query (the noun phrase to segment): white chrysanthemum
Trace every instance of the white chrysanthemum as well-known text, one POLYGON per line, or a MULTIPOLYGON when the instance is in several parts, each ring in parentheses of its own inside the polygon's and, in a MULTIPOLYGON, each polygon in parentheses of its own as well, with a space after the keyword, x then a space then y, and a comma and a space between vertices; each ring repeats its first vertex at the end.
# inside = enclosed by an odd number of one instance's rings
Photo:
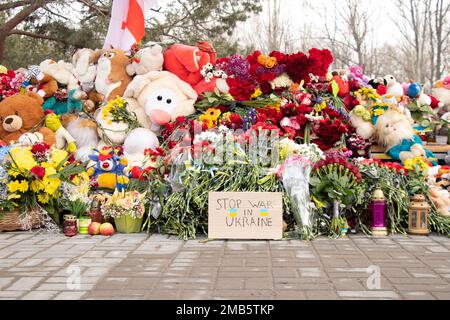
POLYGON ((282 73, 281 75, 274 79, 271 83, 273 89, 277 88, 278 87, 285 88, 289 87, 293 85, 293 81, 290 78, 286 73, 282 73))

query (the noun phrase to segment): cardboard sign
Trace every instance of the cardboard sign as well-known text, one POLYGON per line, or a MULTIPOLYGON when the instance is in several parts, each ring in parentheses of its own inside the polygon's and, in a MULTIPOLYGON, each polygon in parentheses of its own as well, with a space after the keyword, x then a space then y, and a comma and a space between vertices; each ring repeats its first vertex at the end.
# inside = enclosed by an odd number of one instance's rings
POLYGON ((282 193, 274 192, 210 192, 208 206, 208 239, 281 239, 283 234, 282 203, 282 193))

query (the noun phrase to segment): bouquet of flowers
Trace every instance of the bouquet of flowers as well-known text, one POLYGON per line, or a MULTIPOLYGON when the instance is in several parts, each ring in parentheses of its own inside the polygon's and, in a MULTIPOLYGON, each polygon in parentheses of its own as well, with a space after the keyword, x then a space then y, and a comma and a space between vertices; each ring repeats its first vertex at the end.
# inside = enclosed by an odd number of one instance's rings
POLYGON ((102 207, 102 211, 105 217, 118 218, 125 215, 128 215, 136 219, 142 218, 145 212, 145 193, 141 193, 134 191, 120 192, 116 190, 113 195, 108 198, 102 207))
POLYGON ((137 118, 136 114, 134 112, 130 112, 127 107, 128 104, 126 100, 121 97, 117 97, 116 99, 108 101, 102 108, 102 119, 107 120, 110 125, 113 122, 120 122, 128 124, 128 128, 126 132, 127 133, 134 129, 138 128, 142 126, 137 118))
POLYGON ((312 213, 311 209, 313 205, 310 199, 309 189, 310 173, 314 163, 306 157, 300 156, 292 156, 284 163, 282 173, 282 179, 284 187, 291 199, 293 213, 297 226, 297 231, 300 236, 305 239, 310 239, 314 236, 312 228, 312 213))
POLYGON ((19 207, 25 211, 40 205, 44 207, 49 213, 53 215, 54 219, 58 221, 59 205, 63 191, 61 187, 64 182, 76 186, 84 185, 87 189, 89 179, 83 164, 75 161, 73 157, 63 150, 59 150, 44 143, 40 143, 32 146, 14 146, 9 150, 3 166, 4 172, 1 184, 7 188, 7 199, 12 202, 14 206, 19 207))
POLYGON ((326 159, 318 162, 315 166, 313 171, 313 175, 309 181, 312 187, 313 199, 316 203, 318 209, 333 208, 333 212, 329 232, 340 235, 342 230, 348 227, 341 215, 341 210, 353 204, 354 198, 358 188, 358 184, 361 180, 361 174, 358 167, 341 154, 336 152, 333 152, 327 155, 326 159))
POLYGON ((0 101, 5 98, 15 94, 19 93, 22 87, 24 87, 23 83, 26 81, 25 77, 23 74, 19 73, 16 74, 13 70, 9 70, 5 73, 0 73, 0 101))

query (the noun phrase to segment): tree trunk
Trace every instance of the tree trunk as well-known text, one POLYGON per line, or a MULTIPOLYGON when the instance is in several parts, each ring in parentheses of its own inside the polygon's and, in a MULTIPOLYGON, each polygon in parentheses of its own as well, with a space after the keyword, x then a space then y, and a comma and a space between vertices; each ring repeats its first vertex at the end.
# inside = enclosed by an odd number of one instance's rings
POLYGON ((2 61, 3 60, 5 48, 6 38, 6 34, 1 28, 0 31, 0 65, 2 61))

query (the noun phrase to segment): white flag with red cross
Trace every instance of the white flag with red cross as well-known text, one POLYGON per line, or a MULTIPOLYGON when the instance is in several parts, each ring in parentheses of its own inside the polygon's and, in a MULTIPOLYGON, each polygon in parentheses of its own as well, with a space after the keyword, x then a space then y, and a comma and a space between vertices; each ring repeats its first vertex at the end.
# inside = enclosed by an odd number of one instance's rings
POLYGON ((110 24, 103 48, 108 49, 112 48, 124 50, 129 50, 133 44, 140 42, 144 36, 145 32, 145 12, 149 10, 154 6, 157 5, 157 0, 113 0, 110 24))

